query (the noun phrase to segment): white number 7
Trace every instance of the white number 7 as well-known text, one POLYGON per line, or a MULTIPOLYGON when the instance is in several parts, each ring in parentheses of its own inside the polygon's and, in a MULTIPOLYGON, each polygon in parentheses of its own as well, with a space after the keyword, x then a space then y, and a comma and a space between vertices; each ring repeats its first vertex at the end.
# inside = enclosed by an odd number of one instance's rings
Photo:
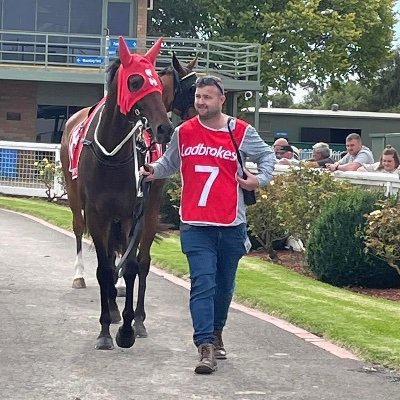
POLYGON ((210 175, 207 180, 202 191, 198 204, 198 206, 202 207, 206 206, 207 200, 212 186, 219 172, 219 167, 211 166, 195 165, 195 172, 201 172, 210 173, 210 175))

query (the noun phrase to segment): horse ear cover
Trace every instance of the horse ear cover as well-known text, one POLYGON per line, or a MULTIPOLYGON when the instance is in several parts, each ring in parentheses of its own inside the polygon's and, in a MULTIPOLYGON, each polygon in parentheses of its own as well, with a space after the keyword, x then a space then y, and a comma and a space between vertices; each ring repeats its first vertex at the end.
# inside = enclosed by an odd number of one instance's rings
POLYGON ((160 37, 153 46, 149 49, 145 55, 145 56, 154 66, 157 57, 160 51, 163 39, 164 38, 160 37))
POLYGON ((122 64, 124 68, 128 67, 131 62, 131 55, 128 47, 123 37, 121 36, 119 36, 119 56, 122 64))

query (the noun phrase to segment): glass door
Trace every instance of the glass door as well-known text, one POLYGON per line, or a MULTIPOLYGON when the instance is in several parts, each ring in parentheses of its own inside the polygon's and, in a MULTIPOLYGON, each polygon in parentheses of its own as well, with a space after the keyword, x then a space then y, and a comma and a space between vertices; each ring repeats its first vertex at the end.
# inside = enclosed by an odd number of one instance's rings
POLYGON ((130 0, 108 0, 107 5, 107 27, 109 31, 109 36, 116 36, 121 35, 125 37, 131 37, 134 35, 133 28, 133 5, 134 1, 130 0))

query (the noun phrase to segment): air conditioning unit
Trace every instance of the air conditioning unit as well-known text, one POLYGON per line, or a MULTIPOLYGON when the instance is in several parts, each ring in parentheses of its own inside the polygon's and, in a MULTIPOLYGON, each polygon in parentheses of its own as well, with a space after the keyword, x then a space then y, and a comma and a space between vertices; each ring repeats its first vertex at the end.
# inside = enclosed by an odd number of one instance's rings
POLYGON ((153 0, 147 0, 147 10, 153 10, 153 0))

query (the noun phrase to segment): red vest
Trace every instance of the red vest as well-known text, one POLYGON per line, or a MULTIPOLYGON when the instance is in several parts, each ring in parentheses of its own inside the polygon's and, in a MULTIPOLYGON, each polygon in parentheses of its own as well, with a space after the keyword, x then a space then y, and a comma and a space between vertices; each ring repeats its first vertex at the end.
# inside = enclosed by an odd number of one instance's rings
MULTIPOLYGON (((230 225, 236 220, 238 209, 238 195, 239 187, 236 177, 238 169, 237 154, 228 131, 215 130, 202 126, 197 116, 181 125, 179 129, 178 142, 181 161, 182 192, 181 197, 181 221, 188 223, 202 223, 214 225, 230 225)), ((232 133, 239 148, 243 140, 248 124, 240 120, 236 120, 236 126, 232 133)))

